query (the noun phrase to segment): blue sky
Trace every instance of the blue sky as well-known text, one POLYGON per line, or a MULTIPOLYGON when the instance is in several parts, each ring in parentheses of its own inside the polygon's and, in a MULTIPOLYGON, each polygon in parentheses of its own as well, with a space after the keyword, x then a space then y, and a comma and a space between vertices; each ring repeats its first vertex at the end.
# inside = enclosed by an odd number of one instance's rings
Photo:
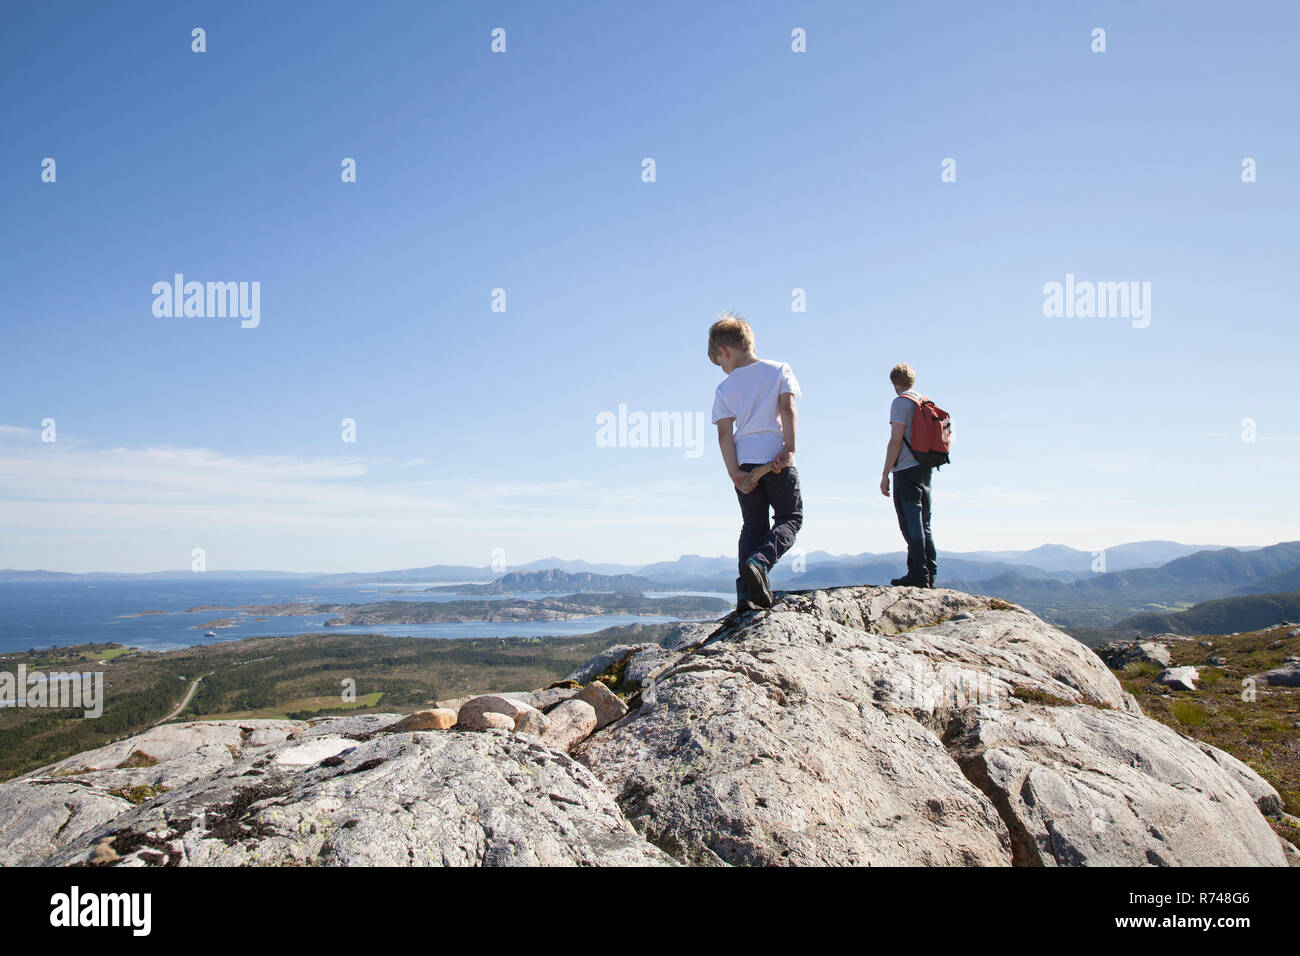
POLYGON ((0 219, 0 567, 105 570, 183 569, 202 546, 210 569, 369 570, 446 562, 485 565, 499 547, 512 565, 551 555, 633 563, 734 550, 739 511, 710 433, 698 458, 682 448, 599 447, 596 416, 617 410, 707 413, 721 372, 705 359, 705 330, 717 311, 734 308, 754 324, 760 355, 790 362, 803 385, 798 458, 807 515, 800 547, 852 553, 901 547, 892 509, 876 488, 887 431, 888 368, 907 360, 956 424, 953 464, 936 477, 935 536, 942 550, 1023 548, 1049 541, 1090 549, 1143 538, 1258 545, 1300 537, 1295 224, 1300 189, 1294 4, 774 3, 334 4, 13 3, 0 11, 0 219), (1151 320, 1044 317, 1043 285, 1071 273, 1081 280, 1151 282, 1151 320), (152 286, 179 272, 191 280, 260 282, 262 320, 154 316, 152 286), (357 160, 357 183, 340 181, 343 158, 357 160), (1258 181, 1241 182, 1242 158, 1256 159, 1258 181), (191 52, 192 28, 206 29, 207 52, 191 52), (807 31, 807 53, 791 52, 792 29, 807 31), (791 289, 806 289, 807 311, 791 311, 791 289), (956 159, 957 182, 939 181, 946 157, 956 159), (356 420, 356 443, 341 441, 342 419, 356 420), (1106 53, 1090 50, 1095 27, 1106 29, 1106 53), (489 48, 496 27, 506 29, 506 53, 489 48), (44 158, 56 160, 57 181, 41 182, 44 158), (41 442, 43 419, 55 419, 57 441, 41 442), (494 288, 506 289, 506 312, 491 311, 494 288), (656 182, 642 182, 643 158, 656 160, 656 182))

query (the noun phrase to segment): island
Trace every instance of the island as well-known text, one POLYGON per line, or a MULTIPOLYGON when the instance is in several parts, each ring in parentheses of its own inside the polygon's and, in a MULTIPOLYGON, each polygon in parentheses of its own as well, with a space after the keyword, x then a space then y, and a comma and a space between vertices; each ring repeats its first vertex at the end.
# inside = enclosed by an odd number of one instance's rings
POLYGON ((357 604, 313 603, 305 602, 229 607, 204 605, 187 609, 187 613, 229 611, 267 617, 329 615, 328 626, 367 626, 434 623, 556 621, 603 615, 659 616, 687 620, 715 618, 732 610, 732 602, 713 597, 686 595, 650 598, 634 591, 580 593, 538 599, 456 600, 443 602, 391 601, 357 604))

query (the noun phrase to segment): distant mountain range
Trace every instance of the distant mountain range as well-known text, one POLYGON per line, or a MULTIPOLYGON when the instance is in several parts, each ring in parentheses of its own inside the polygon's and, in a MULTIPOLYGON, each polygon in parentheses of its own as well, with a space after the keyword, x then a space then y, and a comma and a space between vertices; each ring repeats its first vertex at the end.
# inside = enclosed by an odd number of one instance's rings
MULTIPOLYGON (((1032 579, 1075 580, 1095 574, 1092 570, 1098 554, 1053 543, 1025 551, 940 552, 940 579, 972 581, 990 578, 1010 572, 1032 579)), ((792 557, 788 557, 775 570, 772 580, 785 586, 814 587, 853 583, 886 583, 904 572, 905 555, 901 551, 836 555, 816 550, 804 556, 804 570, 798 574, 792 570, 792 557)), ((597 565, 548 559, 522 566, 523 570, 544 567, 598 572, 603 574, 632 573, 674 587, 710 587, 728 589, 735 574, 735 558, 727 556, 684 555, 675 560, 641 566, 597 565)), ((1168 541, 1143 541, 1122 544, 1105 549, 1106 572, 1158 567, 1172 560, 1203 551, 1224 550, 1222 545, 1197 546, 1168 541)), ((1257 548, 1239 548, 1251 552, 1257 548)))
POLYGON ((1170 633, 1195 636, 1237 633, 1273 627, 1283 622, 1300 620, 1300 589, 1285 593, 1265 594, 1225 598, 1200 603, 1184 611, 1167 614, 1148 612, 1134 615, 1117 623, 1113 629, 1147 635, 1170 633))
MULTIPOLYGON (((493 582, 507 571, 557 570, 575 574, 613 575, 634 574, 668 587, 735 576, 735 558, 726 556, 710 557, 684 555, 675 560, 644 565, 600 563, 550 557, 503 569, 489 566, 439 565, 375 572, 354 572, 334 574, 259 570, 209 571, 203 573, 213 579, 283 578, 308 579, 321 584, 493 582)), ((1012 571, 1028 578, 1043 577, 1068 580, 1091 574, 1096 553, 1051 543, 1026 551, 940 552, 941 573, 951 571, 950 577, 973 581, 1012 571)), ((1221 550, 1223 545, 1196 546, 1167 541, 1147 541, 1122 544, 1105 549, 1107 572, 1159 566, 1174 559, 1204 550, 1221 550)), ((805 573, 827 571, 827 579, 855 577, 863 567, 878 575, 889 564, 891 577, 901 574, 902 551, 835 556, 820 550, 805 555, 805 573), (830 573, 832 567, 844 570, 830 573)), ((0 570, 0 581, 36 581, 69 579, 186 578, 195 573, 187 569, 141 573, 91 572, 82 574, 42 570, 0 570)), ((777 568, 777 577, 790 572, 793 555, 777 568)))
MULTIPOLYGON (((999 597, 1021 604, 1060 626, 1110 627, 1137 613, 1170 614, 1211 599, 1279 590, 1278 584, 1300 578, 1300 541, 1246 549, 1215 547, 1197 550, 1175 542, 1137 542, 1106 550, 1106 572, 1092 572, 1095 554, 1053 545, 1022 552, 973 552, 941 555, 939 585, 999 597), (1153 567, 1144 563, 1168 555, 1175 556, 1153 567), (1049 568, 1033 565, 1027 561, 1040 561, 1049 568)), ((572 573, 555 570, 508 573, 483 586, 483 592, 666 589, 731 592, 734 587, 734 562, 731 558, 688 555, 674 561, 642 566, 636 574, 604 575, 588 571, 572 573)), ((815 551, 805 556, 803 570, 796 572, 793 560, 780 564, 772 576, 773 587, 791 590, 862 584, 884 584, 904 571, 904 553, 837 556, 815 551)))
POLYGON ((1251 586, 1243 588, 1243 593, 1256 594, 1262 594, 1295 591, 1300 590, 1300 565, 1261 580, 1251 586))
POLYGON ((647 578, 629 574, 602 574, 591 572, 570 572, 555 568, 545 570, 508 572, 488 584, 449 584, 422 589, 428 591, 464 594, 555 593, 567 594, 601 592, 634 592, 638 594, 661 589, 661 585, 647 578))
MULTIPOLYGON (((1222 550, 1224 546, 1210 545, 1188 545, 1170 541, 1155 540, 1122 544, 1105 549, 1105 570, 1109 572, 1160 566, 1178 558, 1208 550, 1222 550)), ((970 559, 995 560, 1032 566, 1047 571, 1076 572, 1091 572, 1098 553, 1082 551, 1061 545, 1048 544, 1025 552, 971 552, 961 556, 970 559)), ((1241 548, 1237 550, 1256 550, 1253 548, 1241 548)))
MULTIPOLYGON (((1093 571, 1097 554, 1050 543, 1027 551, 940 552, 939 585, 1002 598, 1022 604, 1056 625, 1090 629, 1133 625, 1134 615, 1155 615, 1141 620, 1142 628, 1153 628, 1158 618, 1169 630, 1181 625, 1175 616, 1199 603, 1219 599, 1300 591, 1300 541, 1253 548, 1201 547, 1168 541, 1141 541, 1106 548, 1103 571, 1093 571)), ((316 585, 340 586, 384 584, 475 594, 708 591, 732 594, 735 580, 735 558, 683 555, 674 561, 638 566, 547 558, 510 569, 451 565, 329 575, 262 571, 204 572, 211 578, 288 578, 316 585)), ((773 572, 774 588, 796 590, 859 584, 885 584, 905 571, 904 553, 837 555, 816 551, 803 556, 789 555, 773 572)), ((100 574, 75 575, 61 572, 0 570, 0 582, 142 578, 179 579, 193 575, 188 571, 163 571, 148 575, 100 574)))
POLYGON ((1300 567, 1300 542, 1287 542, 1247 551, 1231 548, 1197 552, 1156 567, 1095 574, 1069 582, 1026 578, 1013 572, 978 581, 955 581, 948 584, 956 589, 989 594, 1022 604, 1054 623, 1097 626, 1112 625, 1136 612, 1172 613, 1206 600, 1247 593, 1269 581, 1276 581, 1300 567))
MULTIPOLYGON (((939 552, 940 576, 951 579, 979 580, 1011 572, 1030 578, 1072 580, 1093 575, 1092 567, 1097 561, 1097 553, 1075 549, 1062 545, 1048 544, 1026 551, 939 552)), ((809 552, 805 558, 804 583, 813 587, 834 584, 867 574, 880 579, 873 581, 859 580, 851 583, 884 583, 904 572, 905 553, 900 551, 834 556, 824 551, 809 552)), ((1165 541, 1145 541, 1122 544, 1105 549, 1105 568, 1108 572, 1160 566, 1178 558, 1202 551, 1223 550, 1223 545, 1197 546, 1165 541)), ((734 574, 735 560, 730 557, 706 558, 688 554, 674 562, 663 562, 637 569, 636 573, 659 580, 690 579, 734 574)), ((790 558, 776 568, 774 578, 793 577, 790 558)), ((1250 552, 1256 548, 1236 549, 1250 552)))

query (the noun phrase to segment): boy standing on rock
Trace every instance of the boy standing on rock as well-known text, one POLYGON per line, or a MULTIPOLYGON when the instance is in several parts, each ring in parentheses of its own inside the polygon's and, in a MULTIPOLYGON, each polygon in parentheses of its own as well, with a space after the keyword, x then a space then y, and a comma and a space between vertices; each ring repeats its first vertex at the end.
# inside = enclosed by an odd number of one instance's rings
POLYGON ((738 550, 737 604, 740 610, 770 607, 773 599, 767 574, 793 543, 802 523, 802 503, 797 471, 794 465, 797 419, 795 400, 802 393, 788 364, 757 358, 752 330, 743 318, 725 311, 709 329, 708 356, 728 374, 716 390, 711 420, 717 425, 721 455, 740 502, 742 521, 738 550), (746 492, 752 469, 771 463, 771 469, 746 492))
POLYGON ((896 392, 890 411, 891 435, 887 447, 880 489, 884 496, 889 497, 891 473, 893 478, 893 500, 899 526, 907 547, 907 572, 905 576, 891 580, 891 585, 933 588, 936 574, 936 551, 930 528, 932 468, 921 463, 912 449, 913 429, 916 411, 924 399, 912 389, 917 375, 910 365, 898 364, 890 371, 890 380, 896 392))

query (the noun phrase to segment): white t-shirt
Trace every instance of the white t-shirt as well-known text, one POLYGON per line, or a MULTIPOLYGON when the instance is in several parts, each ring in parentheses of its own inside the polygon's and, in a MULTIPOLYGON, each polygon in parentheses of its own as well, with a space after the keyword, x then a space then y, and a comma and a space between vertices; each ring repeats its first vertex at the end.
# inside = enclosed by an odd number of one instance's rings
POLYGON ((712 415, 713 424, 728 418, 735 418, 734 437, 739 464, 764 464, 777 457, 785 448, 779 412, 781 395, 789 393, 798 398, 802 393, 788 364, 760 359, 754 363, 735 368, 716 389, 712 415))

